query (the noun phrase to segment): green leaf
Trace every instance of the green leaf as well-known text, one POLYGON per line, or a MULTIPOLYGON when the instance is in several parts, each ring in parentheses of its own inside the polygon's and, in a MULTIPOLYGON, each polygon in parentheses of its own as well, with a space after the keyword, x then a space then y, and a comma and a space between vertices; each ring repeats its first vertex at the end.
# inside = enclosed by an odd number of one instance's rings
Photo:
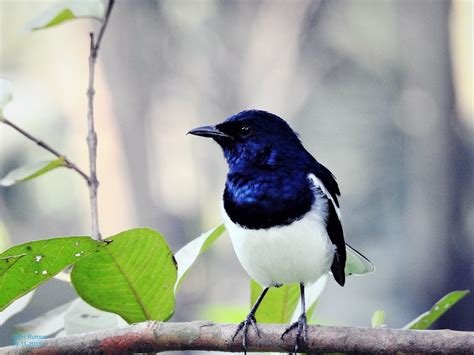
POLYGON ((373 313, 371 323, 372 324, 372 328, 380 328, 384 324, 385 318, 385 314, 383 310, 377 310, 373 313))
POLYGON ((54 169, 65 166, 64 158, 60 158, 50 161, 37 162, 37 163, 10 171, 4 178, 0 180, 0 186, 10 186, 22 182, 33 179, 46 173, 54 169))
POLYGON ((86 1, 82 0, 65 0, 57 3, 48 8, 38 16, 33 19, 26 25, 26 29, 31 31, 43 29, 55 26, 67 21, 82 18, 90 18, 102 21, 104 13, 104 6, 102 0, 90 0, 86 1))
POLYGON ((177 282, 175 288, 175 293, 178 290, 190 269, 199 256, 205 252, 215 241, 219 237, 225 232, 225 228, 223 224, 222 224, 205 233, 188 243, 178 251, 175 255, 176 260, 178 265, 178 271, 177 282))
POLYGON ((10 81, 4 79, 0 79, 0 115, 4 114, 3 113, 3 108, 11 101, 12 97, 12 85, 10 81))
MULTIPOLYGON (((301 312, 300 297, 300 288, 299 284, 289 284, 278 288, 272 287, 267 293, 256 313, 257 321, 264 323, 287 323, 297 320, 301 312)), ((327 280, 327 275, 323 275, 320 279, 313 284, 305 287, 305 297, 307 309, 307 317, 310 319, 316 307, 327 280)), ((251 287, 251 305, 253 305, 262 291, 262 287, 255 281, 251 280, 250 289, 251 287)))
POLYGON ((210 320, 214 322, 221 323, 240 323, 247 316, 248 312, 248 307, 243 306, 229 305, 209 305, 211 306, 204 307, 200 313, 202 319, 210 320))
MULTIPOLYGON (((316 324, 316 321, 313 317, 314 312, 319 302, 319 299, 318 299, 309 307, 308 307, 306 312, 307 318, 307 323, 310 324, 316 324)), ((294 317, 295 317, 297 313, 299 317, 299 314, 296 312, 301 312, 297 310, 299 309, 297 308, 296 308, 294 313, 294 317)), ((299 318, 291 318, 296 320, 299 318)))
POLYGON ((177 278, 177 269, 173 255, 166 241, 158 232, 144 228, 139 228, 126 231, 105 240, 114 241, 93 255, 75 264, 71 276, 71 281, 80 297, 95 308, 118 314, 128 322, 133 323, 148 320, 167 320, 173 315, 175 302, 174 289, 177 278))
POLYGON ((357 251, 347 244, 346 245, 346 252, 347 256, 345 268, 345 275, 361 275, 373 272, 375 271, 375 268, 371 262, 365 257, 357 251))
MULTIPOLYGON (((326 274, 321 277, 313 284, 305 287, 305 297, 307 309, 307 317, 308 321, 310 321, 314 312, 319 301, 320 296, 325 287, 327 281, 328 275, 326 274)), ((296 321, 301 313, 301 304, 299 303, 295 310, 291 319, 291 321, 296 321)))
MULTIPOLYGON (((278 288, 272 287, 268 292, 257 310, 256 315, 257 321, 261 323, 289 323, 297 305, 298 304, 300 292, 298 284, 287 284, 289 285, 284 285, 278 288)), ((251 306, 255 303, 258 297, 261 293, 263 289, 256 281, 251 280, 251 306)))
MULTIPOLYGON (((288 323, 297 320, 301 312, 300 297, 300 288, 299 284, 289 284, 278 288, 272 287, 267 293, 256 313, 257 321, 264 323, 288 323)), ((324 275, 315 283, 305 288, 305 296, 307 308, 307 317, 310 319, 316 307, 327 280, 327 275, 324 275)), ((262 287, 255 281, 251 280, 250 289, 251 287, 251 305, 253 305, 262 291, 262 287)))
POLYGON ((9 234, 6 227, 4 223, 0 220, 0 251, 5 250, 10 244, 10 239, 9 234))
POLYGON ((470 292, 467 289, 462 291, 453 291, 446 295, 437 302, 434 305, 430 310, 422 314, 415 319, 404 327, 404 329, 415 329, 422 330, 426 329, 448 310, 458 302, 470 292))
POLYGON ((27 254, 22 254, 20 255, 4 257, 0 258, 0 277, 20 259, 27 254))
POLYGON ((2 275, 0 275, 0 311, 6 308, 11 302, 35 288, 49 279, 66 267, 99 250, 103 243, 97 242, 88 237, 63 237, 31 242, 15 246, 7 250, 0 254, 0 258, 23 255, 2 275))

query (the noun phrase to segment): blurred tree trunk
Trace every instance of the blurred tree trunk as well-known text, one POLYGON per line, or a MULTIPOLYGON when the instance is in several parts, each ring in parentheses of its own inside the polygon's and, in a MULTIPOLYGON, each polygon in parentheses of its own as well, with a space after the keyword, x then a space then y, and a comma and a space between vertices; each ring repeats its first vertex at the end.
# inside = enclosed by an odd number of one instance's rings
POLYGON ((170 40, 169 36, 170 30, 166 28, 166 20, 161 14, 157 1, 148 1, 140 1, 139 6, 133 2, 128 1, 118 2, 111 21, 121 24, 117 26, 111 26, 104 45, 103 52, 104 67, 114 99, 115 114, 117 118, 129 174, 133 196, 136 223, 140 226, 145 226, 157 229, 165 236, 173 249, 183 244, 183 221, 175 216, 169 214, 153 199, 151 193, 152 187, 161 176, 150 177, 150 154, 161 154, 155 151, 150 152, 150 128, 152 120, 160 120, 160 117, 152 117, 150 108, 155 92, 156 83, 166 79, 166 73, 172 72, 171 68, 158 65, 164 61, 156 59, 167 53, 170 40))
MULTIPOLYGON (((461 213, 463 204, 467 205, 469 178, 472 174, 472 166, 462 136, 463 132, 456 111, 450 52, 449 23, 450 1, 404 1, 399 2, 401 56, 405 76, 402 91, 403 112, 407 115, 406 120, 419 128, 408 150, 407 178, 409 186, 406 209, 408 221, 407 226, 413 249, 406 254, 412 258, 407 261, 418 271, 407 283, 407 287, 415 291, 421 312, 446 293, 456 289, 467 289, 472 287, 472 253, 466 248, 469 244, 466 226, 461 213)), ((436 326, 440 328, 461 329, 474 329, 473 313, 465 311, 474 309, 474 298, 471 294, 463 302, 462 307, 455 307, 440 319, 436 326)))

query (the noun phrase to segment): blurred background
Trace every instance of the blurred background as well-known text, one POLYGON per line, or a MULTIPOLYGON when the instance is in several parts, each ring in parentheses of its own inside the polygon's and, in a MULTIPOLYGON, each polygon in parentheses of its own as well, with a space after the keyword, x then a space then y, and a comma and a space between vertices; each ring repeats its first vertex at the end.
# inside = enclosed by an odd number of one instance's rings
MULTIPOLYGON (((300 135, 308 150, 337 176, 342 193, 341 203, 346 240, 375 263, 376 274, 350 278, 343 289, 330 280, 317 309, 317 318, 329 324, 369 326, 373 310, 385 309, 387 326, 402 327, 452 289, 474 289, 474 191, 473 24, 473 1, 464 0, 352 0, 311 1, 123 0, 117 2, 100 51, 96 75, 96 127, 99 138, 98 162, 100 225, 105 237, 133 227, 146 226, 162 232, 174 251, 203 232, 221 223, 220 203, 227 167, 217 144, 184 135, 191 127, 216 123, 237 112, 251 108, 265 109, 285 118, 300 135)), ((89 20, 74 21, 45 31, 27 32, 23 26, 50 5, 50 1, 0 1, 1 45, 0 76, 14 82, 14 99, 5 110, 6 117, 59 150, 87 170, 86 123, 86 98, 89 31, 99 25, 89 20)), ((61 168, 30 182, 0 189, 1 251, 10 245, 47 237, 89 234, 88 190, 79 175, 61 168)), ((205 309, 212 305, 249 306, 249 279, 237 261, 228 238, 224 237, 197 263, 183 285, 173 320, 182 321, 208 318, 205 309)), ((76 297, 70 285, 54 279, 41 287, 25 310, 10 319, 0 331, 0 345, 9 345, 12 326, 32 319, 76 297)), ((8 127, 0 126, 0 176, 24 164, 51 157, 8 127)), ((435 328, 474 330, 474 296, 470 294, 437 322, 435 328)))

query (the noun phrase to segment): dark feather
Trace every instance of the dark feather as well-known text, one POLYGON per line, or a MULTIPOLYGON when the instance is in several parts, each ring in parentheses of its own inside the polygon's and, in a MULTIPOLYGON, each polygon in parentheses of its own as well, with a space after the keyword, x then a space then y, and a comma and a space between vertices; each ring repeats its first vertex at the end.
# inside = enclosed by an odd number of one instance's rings
POLYGON ((346 253, 344 237, 343 231, 342 227, 341 222, 338 217, 334 206, 332 202, 328 199, 328 205, 327 230, 330 239, 332 243, 336 246, 336 250, 331 268, 332 273, 336 281, 342 286, 344 286, 345 280, 345 274, 344 272, 346 260, 346 253))
POLYGON ((343 229, 336 210, 339 206, 337 196, 340 196, 340 191, 336 180, 333 174, 328 169, 313 158, 314 160, 311 167, 311 171, 322 183, 334 202, 334 205, 329 196, 325 197, 327 201, 328 207, 327 225, 326 228, 331 242, 336 246, 336 250, 331 268, 331 270, 336 281, 342 286, 344 286, 345 280, 345 275, 346 253, 343 229))
POLYGON ((249 168, 246 174, 232 171, 228 174, 223 197, 224 209, 231 220, 240 226, 250 229, 261 229, 288 225, 302 218, 310 210, 314 200, 314 194, 309 184, 305 174, 294 171, 290 174, 283 171, 270 172, 266 170, 254 171, 249 168))
POLYGON ((334 201, 337 207, 339 207, 338 196, 340 196, 340 192, 337 181, 332 173, 325 166, 314 160, 313 169, 314 174, 319 178, 330 194, 334 201))

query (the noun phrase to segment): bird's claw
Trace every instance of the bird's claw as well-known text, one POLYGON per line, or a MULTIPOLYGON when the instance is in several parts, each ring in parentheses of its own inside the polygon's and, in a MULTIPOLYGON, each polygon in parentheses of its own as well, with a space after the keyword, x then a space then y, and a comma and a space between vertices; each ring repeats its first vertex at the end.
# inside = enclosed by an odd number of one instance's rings
POLYGON ((259 330, 257 326, 256 320, 254 316, 250 317, 250 320, 252 327, 259 338, 261 338, 259 330))
POLYGON ((302 344, 301 340, 306 346, 308 337, 307 334, 308 332, 307 327, 307 323, 306 314, 304 313, 302 314, 301 314, 298 320, 290 325, 288 327, 281 336, 282 341, 286 335, 294 329, 297 328, 296 338, 295 342, 294 353, 297 353, 300 349, 302 344))
POLYGON ((237 329, 232 338, 233 342, 235 338, 240 332, 242 329, 243 335, 242 343, 244 350, 245 355, 247 351, 248 339, 248 331, 250 327, 252 327, 259 338, 260 338, 260 334, 258 329, 256 320, 254 315, 253 314, 249 314, 244 321, 243 321, 238 325, 237 329))

